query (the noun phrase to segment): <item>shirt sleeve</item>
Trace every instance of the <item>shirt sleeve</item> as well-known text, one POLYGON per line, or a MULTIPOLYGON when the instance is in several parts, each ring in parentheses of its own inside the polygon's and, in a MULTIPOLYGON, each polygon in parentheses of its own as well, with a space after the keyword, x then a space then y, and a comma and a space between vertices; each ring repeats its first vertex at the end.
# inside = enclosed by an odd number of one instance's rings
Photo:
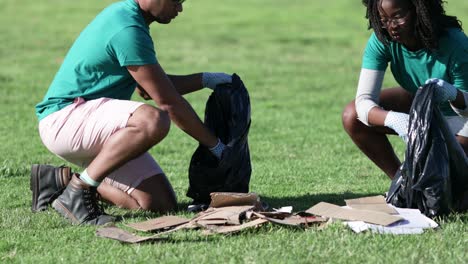
POLYGON ((368 122, 368 114, 370 110, 374 107, 378 107, 379 99, 380 94, 385 72, 381 71, 365 69, 363 68, 361 71, 358 86, 355 102, 356 112, 359 120, 367 126, 371 126, 368 122))
POLYGON ((138 27, 133 26, 125 28, 112 37, 108 45, 108 50, 116 59, 121 66, 140 65, 153 64, 157 63, 157 60, 153 42, 148 32, 138 27))
POLYGON ((468 92, 468 47, 465 47, 467 48, 457 53, 454 57, 456 61, 452 64, 450 72, 453 81, 453 85, 459 89, 465 92, 468 92))
MULTIPOLYGON (((468 40, 464 34, 463 38, 458 44, 453 55, 453 62, 450 66, 450 74, 452 79, 452 83, 455 87, 463 92, 464 97, 466 106, 468 103, 468 40)), ((452 108, 457 114, 461 116, 468 117, 468 106, 464 109, 459 109, 454 106, 450 104, 452 108)))
POLYGON ((390 60, 389 52, 387 51, 387 47, 380 41, 373 32, 367 43, 363 56, 362 68, 368 69, 372 70, 385 71, 387 67, 390 60))

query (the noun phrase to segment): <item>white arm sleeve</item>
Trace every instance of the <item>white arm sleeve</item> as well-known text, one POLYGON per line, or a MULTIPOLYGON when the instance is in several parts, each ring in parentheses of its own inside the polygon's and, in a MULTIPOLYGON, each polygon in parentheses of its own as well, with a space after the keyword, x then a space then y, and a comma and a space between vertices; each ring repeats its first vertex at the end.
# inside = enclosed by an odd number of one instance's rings
POLYGON ((370 126, 368 122, 368 114, 372 107, 378 107, 380 93, 385 73, 385 71, 381 71, 366 69, 362 68, 361 71, 358 86, 355 102, 355 105, 358 117, 360 121, 368 126, 370 126))
POLYGON ((456 114, 457 113, 459 116, 468 117, 468 104, 467 106, 468 98, 468 93, 466 92, 461 91, 464 97, 465 105, 466 105, 465 109, 461 109, 457 108, 451 104, 450 105, 456 114))

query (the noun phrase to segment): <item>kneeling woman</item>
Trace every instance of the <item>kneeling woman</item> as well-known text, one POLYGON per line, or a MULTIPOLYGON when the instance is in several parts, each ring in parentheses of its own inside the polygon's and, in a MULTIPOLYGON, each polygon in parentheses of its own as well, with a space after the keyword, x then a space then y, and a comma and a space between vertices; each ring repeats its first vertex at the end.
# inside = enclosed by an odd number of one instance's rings
POLYGON ((468 39, 462 30, 461 24, 456 17, 446 15, 441 0, 426 1, 422 0, 362 0, 367 9, 366 17, 369 21, 369 29, 373 29, 364 52, 356 99, 347 105, 343 113, 343 124, 346 131, 354 142, 389 178, 393 178, 400 165, 400 162, 387 138, 387 134, 397 134, 406 141, 408 129, 408 114, 414 95, 418 88, 426 83, 433 82, 437 84, 435 99, 440 105, 441 110, 445 116, 451 129, 464 150, 468 154, 468 111, 467 106, 468 92, 468 39), (380 90, 388 64, 395 79, 401 87, 380 90))

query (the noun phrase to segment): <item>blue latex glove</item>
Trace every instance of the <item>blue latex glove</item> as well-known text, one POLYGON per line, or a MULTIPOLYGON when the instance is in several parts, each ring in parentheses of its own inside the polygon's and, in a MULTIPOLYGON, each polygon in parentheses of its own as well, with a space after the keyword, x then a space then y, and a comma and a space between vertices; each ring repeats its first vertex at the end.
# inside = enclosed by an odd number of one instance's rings
POLYGON ((227 83, 232 83, 232 76, 228 74, 224 73, 221 73, 205 72, 203 73, 202 74, 202 81, 203 87, 205 87, 209 88, 213 90, 215 89, 217 85, 227 83))
POLYGON ((406 143, 407 143, 408 137, 408 133, 409 115, 405 113, 390 111, 389 111, 385 119, 384 124, 385 126, 390 128, 396 132, 404 141, 406 143))
POLYGON ((457 91, 456 87, 449 83, 441 79, 435 78, 431 78, 426 81, 425 84, 429 84, 432 83, 436 84, 436 88, 434 92, 434 100, 438 103, 455 100, 457 95, 457 91))
POLYGON ((214 155, 220 160, 222 156, 223 151, 225 150, 226 146, 224 143, 223 144, 219 138, 218 141, 217 145, 212 148, 209 149, 212 153, 214 155))

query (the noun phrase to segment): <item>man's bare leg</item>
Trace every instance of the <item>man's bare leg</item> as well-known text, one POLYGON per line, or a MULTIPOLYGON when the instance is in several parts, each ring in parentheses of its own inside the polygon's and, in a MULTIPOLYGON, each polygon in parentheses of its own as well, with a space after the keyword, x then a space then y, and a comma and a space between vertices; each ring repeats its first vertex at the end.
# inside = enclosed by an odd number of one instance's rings
POLYGON ((158 143, 168 134, 170 126, 170 120, 168 114, 163 111, 148 105, 141 105, 133 114, 129 119, 126 127, 118 131, 108 139, 99 153, 95 158, 88 166, 86 170, 90 178, 100 183, 105 177, 128 161, 142 154, 158 143))
POLYGON ((164 174, 159 174, 145 180, 129 194, 104 182, 99 186, 98 190, 103 199, 122 208, 148 210, 162 213, 175 210, 177 206, 177 202, 175 194, 171 185, 164 174))

